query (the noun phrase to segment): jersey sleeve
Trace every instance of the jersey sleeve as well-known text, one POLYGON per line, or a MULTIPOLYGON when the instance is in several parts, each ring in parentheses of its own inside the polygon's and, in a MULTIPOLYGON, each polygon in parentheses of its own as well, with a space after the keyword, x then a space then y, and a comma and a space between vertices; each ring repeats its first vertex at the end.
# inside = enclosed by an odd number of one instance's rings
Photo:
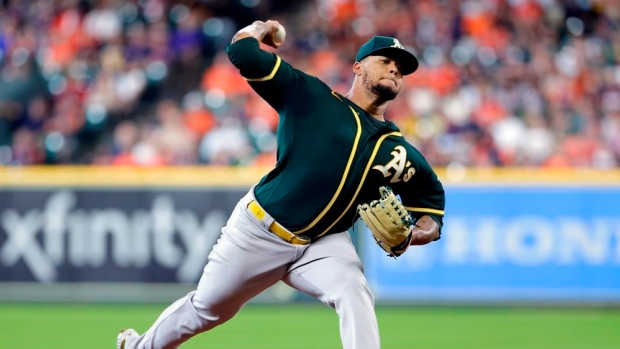
POLYGON ((443 221, 445 205, 445 192, 442 184, 434 171, 424 158, 420 156, 417 164, 418 168, 416 170, 418 178, 404 188, 403 203, 405 207, 411 214, 414 218, 418 219, 422 216, 426 215, 432 218, 438 223, 441 232, 443 225, 443 221))
POLYGON ((254 90, 277 111, 282 114, 290 113, 301 107, 304 103, 308 88, 308 75, 294 68, 275 54, 261 49, 258 41, 254 38, 249 37, 237 41, 227 46, 227 52, 231 62, 240 72, 254 90))

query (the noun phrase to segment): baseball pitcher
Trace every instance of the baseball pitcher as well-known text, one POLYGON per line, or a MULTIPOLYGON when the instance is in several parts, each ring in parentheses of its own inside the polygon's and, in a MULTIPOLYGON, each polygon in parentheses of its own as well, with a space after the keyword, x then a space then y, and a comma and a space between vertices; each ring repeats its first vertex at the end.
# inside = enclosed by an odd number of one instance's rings
POLYGON ((393 123, 383 118, 389 101, 395 98, 401 89, 404 77, 418 69, 418 60, 393 37, 375 36, 360 48, 352 68, 355 78, 347 95, 337 93, 319 79, 294 68, 279 56, 261 49, 260 42, 278 49, 284 39, 284 28, 276 21, 257 21, 236 33, 227 49, 230 60, 254 90, 279 113, 277 165, 239 201, 212 252, 196 289, 167 308, 142 336, 132 329, 124 330, 117 337, 117 349, 176 348, 194 335, 211 329, 231 319, 247 301, 280 280, 334 308, 338 314, 342 344, 344 349, 380 349, 380 343, 373 296, 363 273, 362 265, 347 231, 357 217, 363 219, 379 245, 388 255, 396 257, 405 252, 408 246, 425 244, 439 239, 445 200, 442 185, 422 154, 406 141, 393 123))

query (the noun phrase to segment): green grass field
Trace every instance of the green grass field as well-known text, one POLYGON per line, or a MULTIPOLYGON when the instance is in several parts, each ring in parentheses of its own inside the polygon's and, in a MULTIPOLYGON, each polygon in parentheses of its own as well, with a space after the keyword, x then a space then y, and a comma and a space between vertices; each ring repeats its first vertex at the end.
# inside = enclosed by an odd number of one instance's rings
MULTIPOLYGON (((400 349, 411 348, 434 349, 620 349, 620 310, 591 309, 557 309, 409 307, 379 307, 377 311, 381 329, 383 349, 400 349)), ((113 349, 117 332, 122 327, 131 326, 142 332, 151 324, 165 305, 102 305, 0 304, 0 347, 26 349, 113 349)), ((337 315, 331 309, 323 306, 277 306, 249 305, 231 321, 209 332, 197 336, 184 345, 182 349, 229 349, 233 348, 272 349, 340 349, 337 315)))

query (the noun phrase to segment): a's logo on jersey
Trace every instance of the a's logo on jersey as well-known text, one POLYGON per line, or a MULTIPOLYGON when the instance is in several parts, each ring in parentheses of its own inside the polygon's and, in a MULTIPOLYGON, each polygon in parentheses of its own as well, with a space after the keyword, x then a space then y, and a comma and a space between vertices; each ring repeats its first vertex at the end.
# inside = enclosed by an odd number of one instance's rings
POLYGON ((403 45, 398 41, 400 40, 394 39, 394 42, 392 46, 391 47, 399 48, 400 49, 404 49, 403 45))
POLYGON ((411 166, 411 162, 407 160, 407 154, 406 149, 402 146, 398 144, 391 153, 393 159, 385 165, 377 165, 372 168, 379 171, 384 175, 384 177, 392 176, 390 183, 395 183, 401 181, 408 182, 412 178, 415 173, 415 168, 411 166), (392 169, 395 172, 391 172, 392 169))

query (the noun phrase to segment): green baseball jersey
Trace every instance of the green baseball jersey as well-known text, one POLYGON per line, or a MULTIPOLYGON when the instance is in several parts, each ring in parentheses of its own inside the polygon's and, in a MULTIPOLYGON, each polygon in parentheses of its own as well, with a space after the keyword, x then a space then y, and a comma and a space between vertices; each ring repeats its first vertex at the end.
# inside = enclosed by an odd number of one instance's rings
POLYGON ((390 186, 414 217, 429 215, 441 225, 445 201, 443 188, 435 173, 421 153, 406 141, 392 122, 377 120, 345 97, 333 91, 321 80, 294 68, 275 54, 261 50, 255 38, 244 38, 226 47, 229 58, 255 91, 279 113, 277 161, 275 168, 260 180, 255 187, 255 196, 260 205, 283 226, 297 234, 313 238, 347 230, 355 219, 357 206, 381 197, 378 188, 383 185, 390 186))

